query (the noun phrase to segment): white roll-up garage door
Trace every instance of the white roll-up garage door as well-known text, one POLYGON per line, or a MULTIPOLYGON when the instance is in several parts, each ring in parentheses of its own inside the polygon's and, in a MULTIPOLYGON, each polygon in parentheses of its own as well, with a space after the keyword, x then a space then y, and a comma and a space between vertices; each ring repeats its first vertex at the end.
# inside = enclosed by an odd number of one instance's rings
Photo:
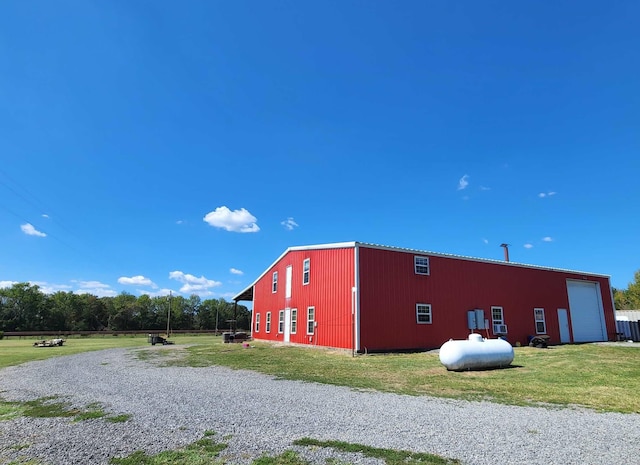
POLYGON ((572 281, 568 280, 567 285, 572 328, 573 330, 573 342, 580 342, 606 341, 607 339, 602 300, 598 284, 593 282, 572 281))

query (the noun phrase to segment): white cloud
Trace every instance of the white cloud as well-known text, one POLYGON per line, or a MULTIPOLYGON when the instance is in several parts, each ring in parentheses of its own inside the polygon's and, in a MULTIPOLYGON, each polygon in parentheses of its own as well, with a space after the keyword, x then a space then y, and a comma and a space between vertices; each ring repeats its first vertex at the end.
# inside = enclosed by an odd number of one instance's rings
POLYGON ((224 229, 231 232, 249 233, 258 232, 260 229, 256 223, 257 219, 250 212, 243 208, 232 211, 224 205, 215 209, 214 211, 207 213, 203 220, 213 227, 224 229))
POLYGON ((35 227, 29 223, 27 223, 20 226, 22 231, 26 234, 28 235, 40 237, 44 237, 48 236, 46 234, 35 229, 35 227))
POLYGON ((533 245, 529 243, 525 243, 524 246, 524 248, 530 249, 534 247, 533 245))
POLYGON ((484 186, 480 186, 480 190, 483 191, 488 191, 492 189, 489 187, 484 186))
POLYGON ((466 173, 459 181, 458 187, 457 190, 463 190, 467 187, 469 183, 468 180, 469 177, 466 173))
POLYGON ((48 218, 50 218, 49 215, 45 214, 40 215, 44 218, 50 219, 48 218))
POLYGON ((14 284, 18 284, 18 282, 16 281, 0 281, 0 288, 9 288, 13 286, 14 284))
POLYGON ((553 196, 556 195, 556 192, 550 191, 552 192, 542 192, 538 194, 539 199, 540 198, 544 198, 549 196, 553 196))
POLYGON ((177 222, 175 223, 179 225, 184 223, 184 222, 183 220, 182 220, 175 221, 177 222))
POLYGON ((281 226, 282 224, 285 228, 286 229, 290 231, 299 226, 294 220, 292 217, 290 217, 286 220, 281 222, 281 226))
POLYGON ((233 268, 231 268, 230 271, 231 274, 239 275, 243 275, 244 274, 241 270, 233 268))
POLYGON ((223 283, 208 279, 203 276, 199 277, 190 274, 186 274, 181 271, 174 271, 169 273, 169 278, 184 283, 180 290, 181 293, 190 294, 196 294, 202 296, 209 296, 214 293, 208 289, 215 287, 220 286, 223 283))
POLYGON ((71 282, 77 284, 75 285, 79 288, 73 292, 79 294, 90 294, 94 295, 98 297, 112 297, 117 296, 117 292, 115 290, 111 289, 109 285, 102 283, 98 281, 92 281, 72 280, 71 282))
POLYGON ((547 242, 552 242, 553 240, 553 238, 549 236, 547 236, 542 238, 542 241, 547 242))
POLYGON ((483 238, 482 240, 484 244, 489 244, 489 241, 487 239, 483 238))
POLYGON ((107 289, 111 287, 107 284, 102 283, 98 281, 87 281, 75 280, 71 280, 71 282, 76 284, 80 288, 98 288, 107 289))
POLYGON ((153 288, 153 289, 157 289, 158 287, 154 282, 147 278, 141 275, 130 277, 122 277, 118 278, 118 283, 126 285, 136 285, 149 286, 153 288))
POLYGON ((60 284, 52 284, 45 282, 35 281, 31 281, 30 284, 38 286, 41 292, 45 294, 53 294, 60 291, 67 292, 72 290, 72 286, 68 285, 60 284))
POLYGON ((147 290, 143 290, 139 289, 136 291, 141 295, 147 295, 150 297, 161 297, 168 296, 171 294, 175 294, 176 292, 170 289, 163 288, 153 292, 147 290))
POLYGON ((114 297, 118 295, 116 291, 111 289, 97 288, 82 288, 73 292, 76 294, 89 294, 93 295, 97 297, 114 297))

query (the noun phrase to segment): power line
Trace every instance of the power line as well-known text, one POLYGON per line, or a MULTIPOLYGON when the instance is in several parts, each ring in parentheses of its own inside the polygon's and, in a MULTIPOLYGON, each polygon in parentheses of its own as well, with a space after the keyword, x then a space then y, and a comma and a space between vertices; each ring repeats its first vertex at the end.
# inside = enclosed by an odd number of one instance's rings
MULTIPOLYGON (((11 186, 0 177, 0 183, 6 188, 33 207, 41 213, 52 211, 39 198, 32 193, 24 186, 19 183, 14 179, 5 171, 0 168, 0 174, 24 191, 28 195, 34 199, 32 200, 28 198, 20 192, 11 186)), ((55 216, 51 217, 47 215, 53 222, 71 234, 75 235, 72 231, 58 221, 55 216)), ((32 224, 32 222, 26 221, 32 224)))

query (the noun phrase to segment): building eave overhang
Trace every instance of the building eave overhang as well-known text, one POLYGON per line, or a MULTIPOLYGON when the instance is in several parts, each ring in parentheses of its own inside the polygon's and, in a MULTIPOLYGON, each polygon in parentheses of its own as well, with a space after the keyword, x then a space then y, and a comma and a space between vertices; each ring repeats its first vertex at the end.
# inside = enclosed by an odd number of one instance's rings
POLYGON ((279 257, 266 268, 264 272, 259 275, 249 286, 235 296, 231 299, 237 302, 238 301, 253 301, 253 289, 256 283, 285 256, 290 252, 294 251, 315 250, 330 249, 349 248, 353 248, 358 242, 346 242, 322 244, 303 246, 295 246, 287 248, 279 257))
POLYGON ((395 247, 383 245, 351 241, 353 242, 345 242, 289 247, 269 266, 265 270, 261 275, 246 288, 233 298, 234 301, 253 301, 253 289, 256 283, 266 274, 285 256, 290 252, 297 251, 348 248, 353 248, 357 247, 395 251, 429 256, 433 256, 500 265, 526 268, 568 273, 586 276, 610 279, 610 275, 599 274, 575 270, 528 264, 501 260, 481 258, 461 255, 441 253, 417 249, 395 247))

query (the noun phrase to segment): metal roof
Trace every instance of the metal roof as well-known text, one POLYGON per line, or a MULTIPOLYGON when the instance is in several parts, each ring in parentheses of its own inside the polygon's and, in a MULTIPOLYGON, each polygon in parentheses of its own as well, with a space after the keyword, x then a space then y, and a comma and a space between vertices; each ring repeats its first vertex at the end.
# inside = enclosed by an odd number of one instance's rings
POLYGON ((569 269, 550 267, 493 259, 481 258, 461 255, 442 253, 416 249, 397 247, 354 241, 352 242, 346 242, 323 244, 304 246, 295 246, 287 248, 271 265, 267 267, 263 273, 246 288, 233 298, 234 301, 247 300, 253 300, 253 286, 277 263, 288 253, 293 251, 330 249, 360 247, 403 252, 430 256, 434 256, 486 263, 496 264, 504 266, 511 266, 561 272, 565 272, 596 277, 610 278, 610 275, 599 274, 569 269))

